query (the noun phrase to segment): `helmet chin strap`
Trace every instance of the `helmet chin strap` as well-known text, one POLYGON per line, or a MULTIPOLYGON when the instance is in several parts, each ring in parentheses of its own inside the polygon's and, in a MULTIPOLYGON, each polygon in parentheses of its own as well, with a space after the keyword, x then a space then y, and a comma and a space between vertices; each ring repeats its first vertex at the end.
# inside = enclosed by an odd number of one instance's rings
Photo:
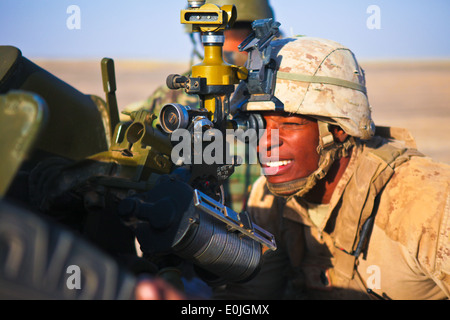
POLYGON ((319 157, 318 169, 317 169, 307 177, 287 182, 274 184, 267 182, 267 185, 270 192, 277 196, 283 197, 289 200, 294 197, 302 197, 315 186, 317 182, 325 177, 335 160, 347 156, 350 149, 354 144, 354 138, 350 137, 342 143, 336 143, 333 136, 328 127, 328 123, 318 120, 319 136, 319 143, 317 150, 319 157))

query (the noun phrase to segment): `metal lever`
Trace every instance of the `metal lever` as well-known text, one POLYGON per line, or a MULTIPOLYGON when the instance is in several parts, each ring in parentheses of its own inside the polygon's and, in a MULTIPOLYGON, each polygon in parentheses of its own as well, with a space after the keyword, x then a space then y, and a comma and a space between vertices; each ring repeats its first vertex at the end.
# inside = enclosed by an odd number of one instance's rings
POLYGON ((103 89, 106 95, 106 100, 110 121, 110 126, 111 138, 113 138, 114 131, 116 126, 120 121, 117 101, 115 93, 116 89, 116 84, 114 63, 113 59, 109 58, 103 58, 101 62, 102 79, 103 85, 103 89))

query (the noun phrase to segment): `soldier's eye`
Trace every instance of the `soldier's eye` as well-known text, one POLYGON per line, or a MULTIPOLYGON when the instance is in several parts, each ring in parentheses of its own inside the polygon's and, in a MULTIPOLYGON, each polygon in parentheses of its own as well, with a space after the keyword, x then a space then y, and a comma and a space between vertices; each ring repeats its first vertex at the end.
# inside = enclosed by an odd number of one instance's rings
POLYGON ((290 129, 292 130, 297 129, 304 125, 305 125, 305 123, 293 122, 285 122, 281 124, 281 127, 285 129, 290 129))

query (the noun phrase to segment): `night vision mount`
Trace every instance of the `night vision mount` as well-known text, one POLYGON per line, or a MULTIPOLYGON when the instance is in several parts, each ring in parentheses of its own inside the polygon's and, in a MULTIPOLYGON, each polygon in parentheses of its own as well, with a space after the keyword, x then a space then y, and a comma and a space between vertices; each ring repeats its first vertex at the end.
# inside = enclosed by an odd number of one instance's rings
POLYGON ((279 27, 280 23, 270 18, 253 21, 252 26, 253 32, 237 47, 241 52, 244 51, 248 53, 248 58, 246 66, 248 70, 248 76, 245 81, 248 93, 253 96, 250 100, 254 99, 261 100, 271 100, 276 99, 277 105, 281 103, 273 96, 273 92, 275 84, 276 62, 271 57, 272 47, 269 45, 272 40, 280 35, 279 27))

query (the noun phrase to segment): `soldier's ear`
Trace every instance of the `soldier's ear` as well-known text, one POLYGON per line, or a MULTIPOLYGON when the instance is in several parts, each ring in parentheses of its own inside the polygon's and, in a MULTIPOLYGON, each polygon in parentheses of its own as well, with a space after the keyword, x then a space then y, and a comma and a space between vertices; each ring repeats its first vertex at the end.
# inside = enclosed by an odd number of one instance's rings
POLYGON ((329 128, 334 137, 334 140, 337 142, 344 142, 349 136, 341 127, 333 125, 331 125, 330 128, 329 128))

